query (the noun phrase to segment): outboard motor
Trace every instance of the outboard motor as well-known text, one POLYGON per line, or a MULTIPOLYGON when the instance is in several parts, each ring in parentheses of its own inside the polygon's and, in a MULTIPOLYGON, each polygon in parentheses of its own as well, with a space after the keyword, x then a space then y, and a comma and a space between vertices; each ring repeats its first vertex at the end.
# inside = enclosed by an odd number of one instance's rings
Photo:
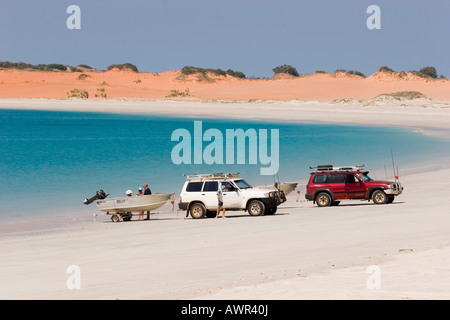
POLYGON ((95 201, 95 200, 104 199, 110 194, 106 194, 103 190, 98 190, 94 196, 88 199, 86 198, 83 203, 87 205, 95 201))

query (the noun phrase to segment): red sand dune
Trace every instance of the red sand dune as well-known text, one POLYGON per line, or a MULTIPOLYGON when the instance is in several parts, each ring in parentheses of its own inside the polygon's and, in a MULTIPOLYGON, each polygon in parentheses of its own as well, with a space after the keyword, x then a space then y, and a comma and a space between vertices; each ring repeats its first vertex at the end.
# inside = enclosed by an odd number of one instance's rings
POLYGON ((200 74, 184 75, 179 70, 169 71, 158 74, 127 71, 122 71, 115 69, 105 72, 84 70, 85 77, 79 72, 59 72, 29 71, 6 69, 0 71, 0 98, 49 98, 64 99, 68 97, 68 92, 73 89, 87 90, 89 94, 89 99, 105 99, 100 97, 100 93, 106 94, 106 98, 121 98, 162 99, 170 95, 172 89, 184 92, 187 88, 191 98, 208 99, 243 100, 255 99, 268 100, 308 100, 327 101, 346 98, 361 99, 371 99, 381 94, 405 91, 418 91, 428 97, 439 100, 450 101, 450 81, 446 79, 427 79, 418 77, 411 73, 392 73, 380 71, 367 78, 343 73, 302 75, 301 77, 277 76, 272 79, 241 79, 230 76, 219 76, 208 73, 206 77, 200 74))

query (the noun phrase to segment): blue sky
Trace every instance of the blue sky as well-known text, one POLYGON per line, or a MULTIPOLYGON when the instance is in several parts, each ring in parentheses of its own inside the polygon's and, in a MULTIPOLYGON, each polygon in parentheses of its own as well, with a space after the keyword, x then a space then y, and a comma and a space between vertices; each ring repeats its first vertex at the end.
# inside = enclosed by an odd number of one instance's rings
POLYGON ((131 62, 144 72, 160 72, 181 68, 188 65, 210 68, 232 69, 244 72, 248 76, 266 77, 273 75, 272 68, 282 64, 291 64, 301 73, 312 73, 317 70, 332 72, 337 69, 357 70, 369 75, 377 71, 379 67, 386 65, 397 71, 418 70, 426 66, 435 66, 439 74, 450 77, 450 40, 450 0, 421 1, 407 0, 318 0, 314 1, 272 0, 131 0, 127 1, 107 0, 56 0, 52 1, 16 0, 2 2, 0 14, 0 61, 21 61, 34 64, 45 63, 60 63, 70 65, 87 64, 100 69, 105 69, 111 64, 131 62), (81 30, 70 30, 66 28, 67 7, 74 4, 81 8, 81 30), (370 15, 365 10, 373 3, 381 8, 381 30, 369 30, 366 26, 366 21, 370 15))

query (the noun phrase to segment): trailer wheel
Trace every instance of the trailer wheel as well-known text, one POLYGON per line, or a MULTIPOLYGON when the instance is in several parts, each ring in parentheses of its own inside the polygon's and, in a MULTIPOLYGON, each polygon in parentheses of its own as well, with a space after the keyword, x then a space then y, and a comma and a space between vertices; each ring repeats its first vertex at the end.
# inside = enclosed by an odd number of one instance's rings
POLYGON ((111 217, 112 222, 119 222, 120 220, 120 219, 119 215, 115 214, 111 217))

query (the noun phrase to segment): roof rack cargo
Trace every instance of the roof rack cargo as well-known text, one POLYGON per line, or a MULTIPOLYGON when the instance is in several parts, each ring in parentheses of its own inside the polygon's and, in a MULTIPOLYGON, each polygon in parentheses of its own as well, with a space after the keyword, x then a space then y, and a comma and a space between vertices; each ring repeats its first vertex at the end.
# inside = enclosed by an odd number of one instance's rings
POLYGON ((235 173, 223 173, 203 174, 193 174, 187 175, 189 174, 184 174, 184 175, 186 178, 186 180, 201 179, 199 180, 206 179, 219 179, 238 178, 239 176, 239 172, 235 173))
POLYGON ((332 165, 319 165, 316 167, 310 167, 310 169, 314 169, 316 173, 317 172, 321 172, 338 171, 358 171, 363 170, 364 166, 365 165, 347 166, 340 166, 336 167, 332 165))

